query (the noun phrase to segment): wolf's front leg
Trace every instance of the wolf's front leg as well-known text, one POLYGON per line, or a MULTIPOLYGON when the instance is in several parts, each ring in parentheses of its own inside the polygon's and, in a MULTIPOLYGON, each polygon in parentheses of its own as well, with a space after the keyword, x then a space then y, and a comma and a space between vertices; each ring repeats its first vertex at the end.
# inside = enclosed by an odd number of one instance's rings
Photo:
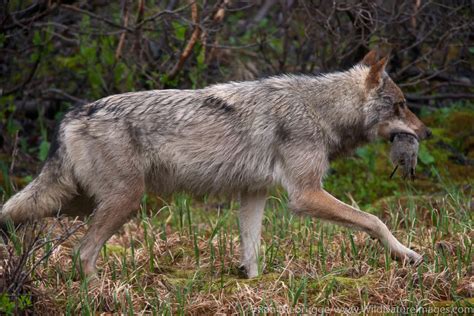
POLYGON ((261 192, 243 193, 241 195, 241 208, 239 214, 239 222, 241 242, 240 253, 241 268, 249 279, 258 276, 258 258, 260 249, 261 229, 262 221, 266 198, 266 191, 259 191, 261 192))
POLYGON ((338 200, 325 191, 321 189, 314 191, 307 191, 295 197, 291 204, 292 209, 297 213, 306 214, 321 219, 330 221, 352 228, 364 231, 373 237, 379 239, 390 251, 392 255, 401 260, 407 260, 415 264, 422 262, 422 256, 401 244, 392 234, 384 223, 374 215, 360 211, 338 200))

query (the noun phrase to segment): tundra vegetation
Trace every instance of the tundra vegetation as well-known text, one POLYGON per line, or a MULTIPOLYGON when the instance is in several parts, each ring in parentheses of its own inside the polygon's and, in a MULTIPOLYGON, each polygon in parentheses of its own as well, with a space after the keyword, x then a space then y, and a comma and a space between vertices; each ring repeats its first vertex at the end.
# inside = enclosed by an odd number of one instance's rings
POLYGON ((360 60, 371 47, 392 52, 388 71, 404 91, 409 105, 433 131, 433 137, 420 143, 415 181, 405 181, 398 173, 391 179, 390 144, 379 142, 358 149, 353 155, 333 162, 324 188, 342 200, 379 216, 402 242, 425 256, 424 262, 416 267, 393 261, 383 247, 363 233, 292 214, 287 207, 287 194, 276 186, 267 201, 263 227, 262 254, 258 262, 262 275, 247 281, 238 272, 239 235, 237 217, 238 202, 210 196, 198 197, 176 194, 169 200, 147 195, 143 197, 139 214, 107 242, 100 256, 98 279, 81 279, 77 274, 71 248, 84 233, 86 223, 72 218, 48 219, 16 230, 0 257, 0 312, 6 314, 113 313, 198 314, 299 311, 303 313, 315 312, 315 307, 357 311, 369 307, 441 308, 474 308, 473 220, 474 136, 473 72, 474 56, 472 3, 468 1, 323 1, 269 0, 253 1, 129 1, 31 1, 13 0, 0 2, 0 204, 33 179, 46 158, 56 123, 73 106, 113 94, 130 91, 173 88, 196 88, 230 80, 246 80, 281 73, 320 73, 347 68, 360 60))

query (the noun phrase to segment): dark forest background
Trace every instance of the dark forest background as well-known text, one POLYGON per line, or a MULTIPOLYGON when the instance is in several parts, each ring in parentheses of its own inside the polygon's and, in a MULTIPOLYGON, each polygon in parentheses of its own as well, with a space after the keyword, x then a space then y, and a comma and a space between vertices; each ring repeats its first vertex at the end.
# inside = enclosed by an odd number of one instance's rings
POLYGON ((305 73, 314 74, 347 68, 359 61, 371 47, 391 55, 389 70, 392 77, 404 90, 413 110, 449 107, 454 101, 474 99, 472 64, 474 60, 472 1, 394 1, 299 1, 293 0, 223 1, 106 1, 102 0, 82 1, 45 1, 0 0, 0 146, 4 153, 11 153, 17 141, 22 149, 41 160, 45 159, 51 133, 59 117, 71 107, 113 94, 131 91, 172 88, 199 88, 214 83, 232 80, 247 80, 283 73, 305 73))
POLYGON ((286 209, 285 193, 276 188, 268 200, 263 232, 264 255, 262 261, 263 277, 253 280, 242 280, 237 273, 238 228, 233 204, 178 195, 166 203, 158 197, 144 196, 141 213, 108 242, 102 253, 99 265, 101 287, 88 290, 88 283, 77 279, 71 258, 72 246, 69 236, 84 233, 83 223, 53 219, 33 227, 34 239, 21 230, 8 246, 9 260, 0 260, 0 314, 67 314, 112 312, 125 314, 144 313, 184 314, 245 313, 260 307, 302 306, 306 314, 310 306, 362 308, 371 305, 413 307, 474 305, 473 227, 474 139, 474 0, 337 0, 262 0, 248 1, 226 0, 126 0, 112 1, 0 0, 0 204, 32 180, 46 158, 55 127, 64 113, 78 105, 117 93, 154 89, 196 89, 218 82, 248 80, 285 73, 316 74, 350 68, 372 48, 390 56, 388 72, 405 93, 409 106, 433 131, 433 138, 420 143, 416 181, 405 182, 398 176, 388 179, 393 167, 388 160, 389 144, 378 142, 358 149, 353 156, 333 162, 324 187, 341 200, 378 215, 403 242, 425 255, 425 263, 416 269, 392 261, 382 247, 362 234, 294 216, 286 209))

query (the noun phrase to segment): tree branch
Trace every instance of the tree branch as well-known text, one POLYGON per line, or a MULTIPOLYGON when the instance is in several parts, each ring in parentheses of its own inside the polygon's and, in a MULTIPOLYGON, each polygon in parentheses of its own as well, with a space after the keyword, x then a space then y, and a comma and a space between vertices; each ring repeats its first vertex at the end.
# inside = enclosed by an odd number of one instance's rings
POLYGON ((199 14, 197 5, 196 1, 191 0, 192 19, 194 24, 194 30, 189 41, 188 42, 179 59, 169 74, 169 78, 172 79, 176 77, 176 76, 181 70, 185 62, 188 58, 192 52, 192 50, 199 38, 201 31, 199 24, 199 14))
POLYGON ((470 93, 446 93, 442 94, 430 95, 425 96, 412 94, 406 94, 406 99, 414 101, 434 100, 435 99, 474 99, 474 94, 470 93))

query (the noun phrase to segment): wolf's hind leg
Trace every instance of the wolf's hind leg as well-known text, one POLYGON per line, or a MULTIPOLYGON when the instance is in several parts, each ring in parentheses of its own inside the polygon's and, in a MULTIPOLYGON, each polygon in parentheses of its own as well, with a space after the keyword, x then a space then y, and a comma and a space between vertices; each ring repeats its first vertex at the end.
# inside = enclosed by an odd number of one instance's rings
POLYGON ((127 222, 130 218, 139 208, 141 198, 144 192, 144 186, 143 181, 133 181, 128 188, 124 188, 116 189, 111 192, 104 198, 100 199, 91 219, 88 230, 77 248, 81 264, 82 272, 86 275, 91 275, 95 273, 97 267, 95 267, 98 255, 103 245, 121 226, 127 222))
POLYGON ((305 192, 301 194, 292 201, 292 208, 295 212, 309 215, 321 219, 330 221, 352 228, 365 231, 371 236, 380 240, 390 250, 392 255, 402 260, 408 260, 416 264, 422 262, 422 256, 401 244, 392 234, 384 223, 374 215, 360 211, 338 200, 322 189, 317 191, 305 192))
POLYGON ((239 214, 239 221, 241 241, 240 257, 241 266, 245 271, 247 277, 252 278, 258 276, 258 258, 260 249, 261 229, 262 221, 266 199, 266 191, 259 191, 261 192, 246 193, 241 195, 241 208, 239 214))

